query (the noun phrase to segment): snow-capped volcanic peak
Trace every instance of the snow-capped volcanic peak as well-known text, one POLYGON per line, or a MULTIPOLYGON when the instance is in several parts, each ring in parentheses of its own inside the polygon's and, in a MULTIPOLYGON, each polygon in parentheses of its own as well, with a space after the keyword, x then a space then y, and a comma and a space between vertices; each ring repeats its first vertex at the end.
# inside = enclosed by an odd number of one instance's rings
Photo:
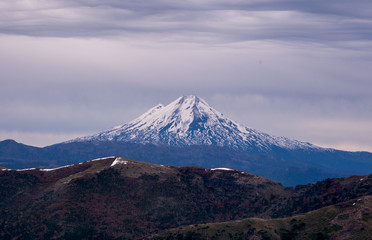
POLYGON ((157 143, 173 145, 209 145, 228 146, 237 149, 266 151, 275 146, 290 148, 316 147, 308 143, 305 143, 281 137, 274 137, 249 128, 244 127, 233 121, 225 117, 221 113, 210 107, 206 101, 198 97, 190 95, 181 97, 165 106, 160 104, 152 108, 139 117, 128 123, 100 133, 95 135, 76 139, 71 141, 105 141, 110 140, 141 143, 157 143))
POLYGON ((165 107, 160 104, 150 110, 138 118, 130 122, 127 129, 136 130, 134 129, 140 130, 159 129, 180 135, 183 135, 193 127, 195 128, 202 127, 201 122, 208 125, 212 125, 217 123, 218 119, 222 117, 222 114, 210 107, 204 100, 194 96, 185 96, 179 98, 165 107), (197 126, 193 126, 194 122, 197 126))

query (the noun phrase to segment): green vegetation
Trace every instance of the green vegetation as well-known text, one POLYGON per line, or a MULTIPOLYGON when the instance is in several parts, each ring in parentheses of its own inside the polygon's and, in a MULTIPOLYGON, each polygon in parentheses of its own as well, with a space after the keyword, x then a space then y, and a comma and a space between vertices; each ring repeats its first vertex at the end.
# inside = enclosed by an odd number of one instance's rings
POLYGON ((296 240, 346 239, 353 240, 362 240, 372 239, 372 196, 368 196, 361 199, 345 204, 348 206, 332 206, 319 209, 308 213, 287 218, 273 219, 263 219, 251 218, 237 221, 233 221, 221 223, 213 223, 185 226, 179 228, 166 231, 160 234, 146 238, 160 240, 164 239, 171 240, 175 239, 179 240, 184 239, 245 239, 296 240))
POLYGON ((172 167, 146 163, 121 158, 122 163, 111 166, 117 158, 113 157, 48 171, 38 169, 23 171, 0 171, 0 239, 136 239, 156 233, 162 234, 148 238, 167 239, 326 239, 336 236, 340 239, 368 239, 372 225, 371 200, 368 196, 372 195, 372 175, 363 177, 356 176, 340 179, 331 179, 313 184, 299 186, 294 189, 285 187, 268 179, 239 171, 210 170, 198 167, 172 167), (169 228, 174 230, 161 233, 169 228))

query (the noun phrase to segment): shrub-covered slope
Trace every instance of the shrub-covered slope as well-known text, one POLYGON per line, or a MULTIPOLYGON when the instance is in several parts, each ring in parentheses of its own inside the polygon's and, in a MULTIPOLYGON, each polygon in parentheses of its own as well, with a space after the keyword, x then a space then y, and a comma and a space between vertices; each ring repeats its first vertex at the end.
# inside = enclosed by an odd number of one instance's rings
POLYGON ((285 217, 372 194, 372 176, 364 177, 355 176, 343 179, 332 179, 314 184, 299 186, 295 189, 285 187, 268 179, 237 170, 221 169, 209 169, 198 167, 172 167, 135 161, 118 157, 111 157, 55 169, 0 170, 0 188, 3 192, 0 196, 0 239, 22 238, 57 239, 90 239, 95 238, 120 239, 130 239, 142 237, 159 231, 184 225, 227 221, 253 217, 285 217))
POLYGON ((192 239, 196 240, 201 239, 208 239, 223 240, 227 239, 284 240, 307 240, 336 239, 365 240, 372 239, 372 196, 367 196, 358 199, 327 207, 304 214, 291 217, 276 219, 264 219, 252 218, 221 223, 196 224, 196 225, 185 226, 175 229, 169 230, 158 235, 150 236, 144 239, 164 240, 162 239, 173 240, 192 239))

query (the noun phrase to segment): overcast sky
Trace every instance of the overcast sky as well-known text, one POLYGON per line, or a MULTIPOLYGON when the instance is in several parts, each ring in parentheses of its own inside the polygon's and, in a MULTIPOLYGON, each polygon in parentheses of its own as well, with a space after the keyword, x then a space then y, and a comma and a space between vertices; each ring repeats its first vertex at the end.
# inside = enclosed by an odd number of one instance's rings
POLYGON ((372 1, 365 0, 181 0, 1 0, 0 8, 0 140, 11 139, 34 146, 45 146, 103 130, 128 122, 159 103, 168 104, 179 96, 193 94, 205 99, 212 107, 239 123, 276 136, 283 136, 323 146, 347 150, 372 151, 372 1))

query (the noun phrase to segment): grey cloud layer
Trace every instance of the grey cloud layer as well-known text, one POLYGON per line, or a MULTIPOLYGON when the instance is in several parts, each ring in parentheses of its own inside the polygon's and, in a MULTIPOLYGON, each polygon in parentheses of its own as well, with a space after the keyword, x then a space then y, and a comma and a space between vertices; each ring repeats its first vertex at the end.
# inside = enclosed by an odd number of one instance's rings
POLYGON ((173 39, 183 41, 209 41, 228 42, 264 39, 308 41, 318 42, 368 40, 372 38, 372 7, 370 2, 362 0, 352 1, 307 1, 303 0, 291 1, 224 1, 220 0, 202 1, 161 1, 118 1, 113 0, 103 1, 39 1, 34 0, 24 1, 15 0, 3 2, 0 6, 1 16, 0 32, 7 34, 15 34, 35 36, 82 37, 122 36, 155 35, 160 38, 173 39))
POLYGON ((60 141, 61 137, 76 136, 83 133, 93 133, 131 120, 158 103, 166 104, 181 95, 196 94, 206 99, 212 106, 239 122, 266 132, 312 142, 332 145, 352 139, 362 149, 372 141, 372 86, 371 75, 372 53, 372 5, 369 0, 189 0, 180 1, 166 0, 1 0, 0 8, 0 140, 17 136, 32 139, 32 135, 39 139, 48 138, 44 145, 60 141), (53 142, 53 134, 60 136, 53 142))

